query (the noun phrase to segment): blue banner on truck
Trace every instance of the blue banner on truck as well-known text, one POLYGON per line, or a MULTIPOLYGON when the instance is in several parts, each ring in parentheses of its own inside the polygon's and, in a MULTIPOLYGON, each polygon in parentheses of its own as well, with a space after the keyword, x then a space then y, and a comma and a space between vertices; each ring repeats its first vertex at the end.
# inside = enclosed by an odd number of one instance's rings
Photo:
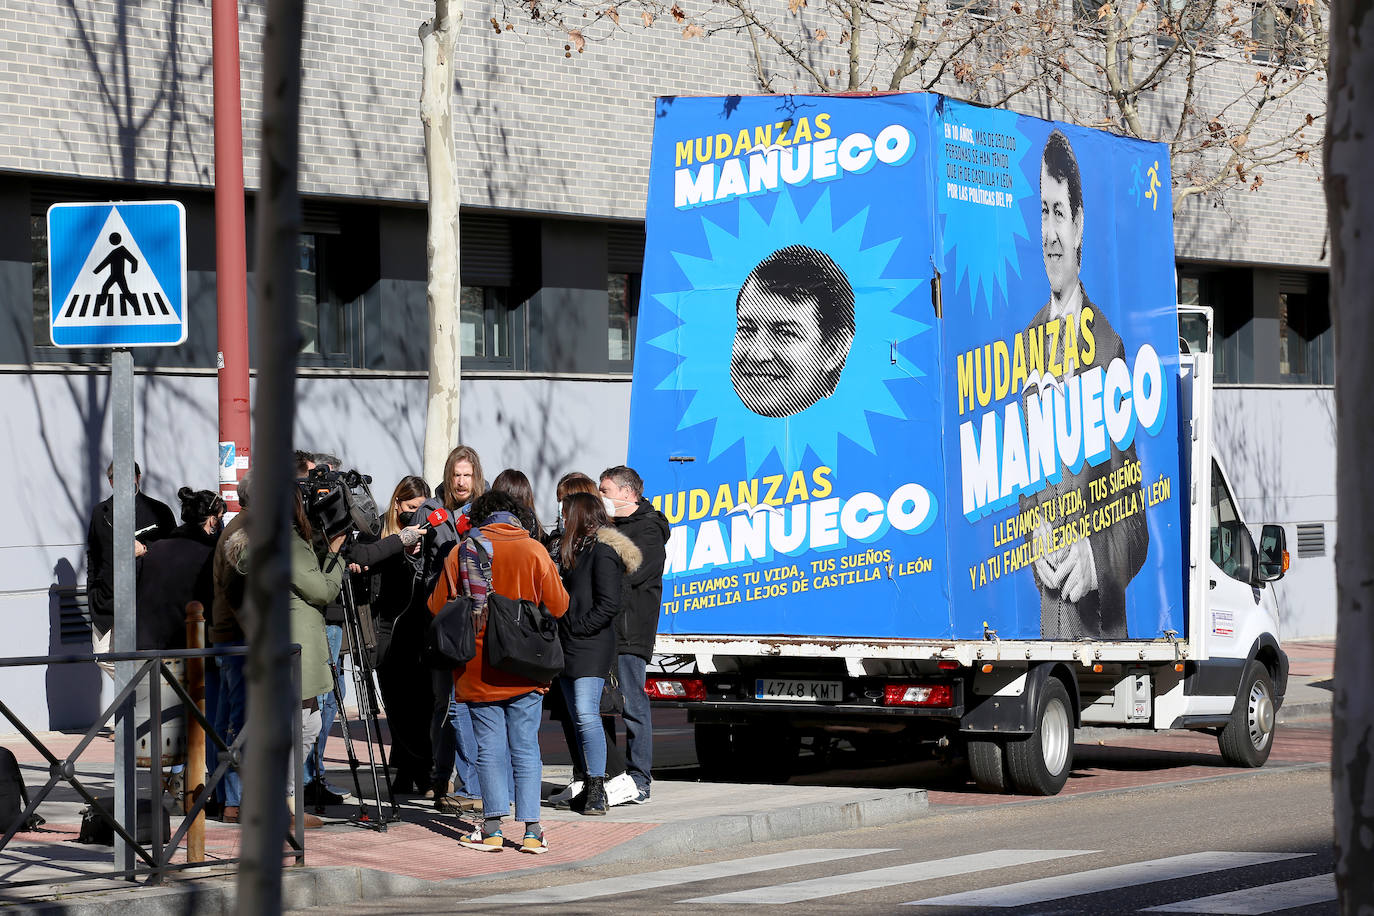
POLYGON ((653 147, 631 420, 630 460, 671 525, 660 632, 945 639, 983 636, 986 625, 1004 638, 1155 638, 1184 621, 1176 379, 1178 361, 1168 163, 1163 147, 918 93, 860 97, 794 96, 660 99, 653 147))

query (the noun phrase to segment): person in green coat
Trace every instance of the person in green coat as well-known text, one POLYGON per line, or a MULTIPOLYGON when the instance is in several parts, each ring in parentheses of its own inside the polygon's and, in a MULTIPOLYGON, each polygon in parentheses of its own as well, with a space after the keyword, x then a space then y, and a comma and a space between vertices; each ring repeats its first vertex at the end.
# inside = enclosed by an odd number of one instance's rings
MULTIPOLYGON (((315 533, 307 515, 299 491, 293 488, 294 505, 293 518, 294 537, 291 546, 290 640, 301 647, 301 653, 302 761, 313 748, 321 729, 321 718, 317 697, 334 689, 323 614, 325 606, 337 598, 342 588, 344 565, 338 553, 347 537, 347 531, 328 539, 327 553, 321 558, 314 547, 315 533)), ((236 569, 246 576, 250 552, 246 548, 247 531, 242 530, 234 534, 245 541, 236 552, 236 569)), ((307 829, 322 826, 319 818, 307 814, 305 822, 307 829)), ((294 794, 294 778, 287 781, 289 795, 294 794)))

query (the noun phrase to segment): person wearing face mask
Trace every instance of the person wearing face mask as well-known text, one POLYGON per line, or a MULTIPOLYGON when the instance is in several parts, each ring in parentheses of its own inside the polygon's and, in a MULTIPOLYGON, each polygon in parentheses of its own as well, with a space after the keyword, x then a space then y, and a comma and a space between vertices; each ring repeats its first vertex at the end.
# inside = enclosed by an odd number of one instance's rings
POLYGON ((431 495, 425 480, 414 475, 402 478, 395 488, 385 513, 379 539, 358 538, 346 548, 350 573, 368 575, 377 634, 377 675, 392 741, 389 762, 395 771, 391 786, 393 794, 410 794, 429 786, 433 752, 430 734, 430 720, 434 702, 433 682, 429 671, 419 659, 428 620, 421 564, 425 528, 417 517, 417 510, 431 495))
POLYGON ((186 649, 186 606, 191 601, 198 601, 208 610, 214 603, 214 588, 212 560, 225 509, 225 502, 215 492, 182 487, 177 494, 181 504, 182 524, 165 537, 149 545, 136 567, 137 649, 186 649))
POLYGON ((653 653, 657 630, 669 525, 665 516, 643 497, 644 483, 639 474, 627 466, 618 466, 602 471, 598 490, 613 506, 612 517, 618 531, 630 539, 640 551, 642 558, 639 568, 625 577, 619 615, 616 622, 618 642, 617 672, 625 704, 624 715, 628 771, 638 790, 632 801, 637 804, 648 803, 650 796, 653 734, 649 701, 644 691, 647 664, 653 653))

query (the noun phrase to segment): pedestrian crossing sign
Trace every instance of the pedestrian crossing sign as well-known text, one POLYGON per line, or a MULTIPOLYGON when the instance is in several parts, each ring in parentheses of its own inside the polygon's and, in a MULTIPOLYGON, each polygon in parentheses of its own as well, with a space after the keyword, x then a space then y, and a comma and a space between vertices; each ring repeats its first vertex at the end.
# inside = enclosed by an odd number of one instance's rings
POLYGON ((176 200, 96 203, 57 203, 48 209, 50 324, 53 345, 60 347, 104 347, 177 346, 187 337, 185 210, 176 200))

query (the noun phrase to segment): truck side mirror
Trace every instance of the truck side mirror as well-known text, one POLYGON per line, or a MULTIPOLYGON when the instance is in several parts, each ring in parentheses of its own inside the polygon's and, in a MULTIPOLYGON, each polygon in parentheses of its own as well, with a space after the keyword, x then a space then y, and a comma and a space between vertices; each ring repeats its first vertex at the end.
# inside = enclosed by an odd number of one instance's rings
POLYGON ((1283 525, 1267 524, 1262 527, 1258 557, 1256 580, 1260 582, 1277 581, 1283 577, 1289 567, 1289 557, 1286 545, 1286 533, 1283 525))

